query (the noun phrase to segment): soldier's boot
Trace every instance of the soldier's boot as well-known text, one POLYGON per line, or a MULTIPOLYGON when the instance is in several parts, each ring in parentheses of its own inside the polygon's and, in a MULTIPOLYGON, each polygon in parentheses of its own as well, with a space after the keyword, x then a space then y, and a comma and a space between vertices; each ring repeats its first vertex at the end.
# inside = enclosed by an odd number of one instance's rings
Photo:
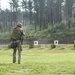
POLYGON ((17 62, 16 61, 16 51, 14 51, 13 54, 13 63, 17 62))
POLYGON ((19 51, 18 54, 18 64, 22 63, 21 62, 21 51, 19 51))
POLYGON ((18 59, 18 64, 22 63, 21 62, 21 56, 19 56, 18 59))
POLYGON ((16 61, 16 48, 14 48, 13 53, 13 63, 17 62, 16 61))
POLYGON ((22 47, 20 42, 19 41, 18 50, 18 64, 22 63, 21 62, 21 55, 22 47))
POLYGON ((18 64, 21 64, 20 60, 18 60, 18 64))
POLYGON ((13 63, 17 62, 16 61, 16 57, 13 57, 13 63))

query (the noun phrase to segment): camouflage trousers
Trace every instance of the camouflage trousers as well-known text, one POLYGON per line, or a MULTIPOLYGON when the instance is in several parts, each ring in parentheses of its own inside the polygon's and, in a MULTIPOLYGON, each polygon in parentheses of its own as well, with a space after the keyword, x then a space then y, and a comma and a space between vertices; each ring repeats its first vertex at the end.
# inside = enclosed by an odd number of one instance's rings
POLYGON ((18 64, 22 63, 21 62, 21 56, 22 46, 20 41, 12 41, 16 43, 13 43, 17 45, 15 46, 17 47, 13 48, 13 63, 17 62, 16 61, 16 55, 18 50, 18 64))

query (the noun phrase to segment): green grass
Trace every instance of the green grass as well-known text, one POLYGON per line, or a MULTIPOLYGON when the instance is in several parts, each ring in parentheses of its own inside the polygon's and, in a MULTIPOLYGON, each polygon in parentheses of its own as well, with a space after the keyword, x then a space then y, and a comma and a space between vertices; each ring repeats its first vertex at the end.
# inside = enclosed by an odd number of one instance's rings
POLYGON ((46 45, 46 48, 45 49, 41 49, 38 45, 38 47, 36 46, 35 48, 29 49, 28 46, 23 46, 22 57, 22 59, 21 64, 17 64, 17 61, 14 65, 14 63, 12 63, 12 55, 13 51, 14 50, 10 49, 8 51, 6 47, 3 47, 0 51, 0 75, 75 75, 75 50, 73 46, 74 45, 67 45, 66 49, 62 49, 61 46, 62 45, 58 45, 55 49, 51 49, 50 46, 51 45, 46 45))

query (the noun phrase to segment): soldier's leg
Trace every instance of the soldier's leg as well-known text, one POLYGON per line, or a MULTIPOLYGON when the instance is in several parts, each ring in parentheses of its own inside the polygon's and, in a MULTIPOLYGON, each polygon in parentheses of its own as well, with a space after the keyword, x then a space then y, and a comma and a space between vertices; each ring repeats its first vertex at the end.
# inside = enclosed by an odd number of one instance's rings
POLYGON ((22 48, 21 43, 19 43, 18 48, 18 64, 22 63, 21 62, 21 54, 22 48))
POLYGON ((21 50, 18 50, 18 64, 22 63, 21 62, 21 50))
POLYGON ((13 50, 13 63, 17 62, 16 61, 16 51, 17 51, 15 47, 13 50))

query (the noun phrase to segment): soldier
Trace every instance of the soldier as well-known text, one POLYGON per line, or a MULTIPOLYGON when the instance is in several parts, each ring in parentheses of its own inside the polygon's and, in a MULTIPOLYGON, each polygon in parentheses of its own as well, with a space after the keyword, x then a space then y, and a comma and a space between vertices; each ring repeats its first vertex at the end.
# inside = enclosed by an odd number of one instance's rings
POLYGON ((16 61, 16 54, 18 48, 18 64, 22 63, 21 62, 21 57, 22 45, 24 33, 23 34, 22 24, 17 24, 15 28, 14 26, 12 33, 11 40, 13 44, 13 63, 17 62, 16 61))

